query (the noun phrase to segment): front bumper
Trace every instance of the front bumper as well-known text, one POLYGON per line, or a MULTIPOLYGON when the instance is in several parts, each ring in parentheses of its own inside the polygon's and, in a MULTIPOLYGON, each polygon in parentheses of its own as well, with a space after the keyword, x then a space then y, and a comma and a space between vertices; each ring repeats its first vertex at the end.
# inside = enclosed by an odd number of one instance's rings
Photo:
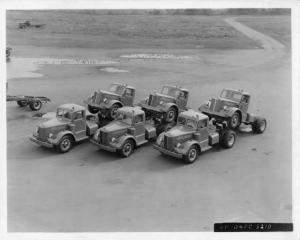
POLYGON ((116 152, 117 150, 118 149, 110 146, 109 146, 98 143, 97 141, 92 138, 90 140, 91 143, 97 146, 101 149, 111 152, 116 152))
POLYGON ((158 150, 159 151, 164 154, 169 155, 176 158, 182 158, 183 156, 183 154, 178 153, 170 151, 157 145, 158 144, 153 144, 154 149, 158 150))
POLYGON ((41 146, 43 146, 48 148, 52 148, 55 146, 51 143, 42 141, 37 139, 37 138, 33 136, 32 135, 29 139, 33 142, 41 146))

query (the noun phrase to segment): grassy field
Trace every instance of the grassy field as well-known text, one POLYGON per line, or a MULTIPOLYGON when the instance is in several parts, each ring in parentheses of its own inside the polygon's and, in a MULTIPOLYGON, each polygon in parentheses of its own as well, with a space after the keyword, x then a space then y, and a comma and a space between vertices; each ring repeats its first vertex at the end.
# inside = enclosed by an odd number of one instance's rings
POLYGON ((92 13, 83 13, 60 11, 7 11, 7 45, 28 45, 54 47, 114 48, 168 48, 189 49, 206 48, 231 49, 258 48, 257 44, 227 24, 223 20, 224 16, 193 16, 181 15, 177 16, 167 15, 107 15, 92 13), (25 20, 29 20, 34 24, 46 24, 45 28, 37 29, 33 28, 27 29, 18 29, 16 24, 25 20))
POLYGON ((270 36, 271 37, 279 41, 289 48, 291 47, 291 18, 286 16, 270 16, 266 17, 261 17, 249 18, 243 17, 236 19, 240 22, 258 31, 270 36))

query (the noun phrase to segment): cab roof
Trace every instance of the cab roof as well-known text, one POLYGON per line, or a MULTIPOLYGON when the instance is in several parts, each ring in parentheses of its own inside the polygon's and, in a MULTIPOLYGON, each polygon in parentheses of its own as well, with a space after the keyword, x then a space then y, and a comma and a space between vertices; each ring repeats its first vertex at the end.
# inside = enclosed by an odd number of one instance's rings
POLYGON ((135 87, 129 85, 124 83, 113 82, 113 83, 110 84, 112 85, 114 84, 117 85, 125 86, 126 88, 135 89, 135 87))
POLYGON ((68 109, 72 111, 77 111, 84 110, 86 109, 82 106, 76 104, 70 103, 65 103, 67 104, 63 104, 58 107, 61 108, 68 109))
POLYGON ((180 87, 182 86, 169 85, 165 85, 162 87, 169 87, 179 89, 183 91, 189 92, 188 91, 188 89, 184 88, 180 87))
POLYGON ((241 93, 241 94, 250 96, 250 93, 245 92, 245 91, 240 89, 240 90, 225 88, 221 91, 228 90, 226 91, 231 91, 237 93, 241 93))
POLYGON ((180 114, 179 116, 181 116, 195 120, 200 121, 198 120, 203 120, 208 119, 208 116, 200 112, 196 111, 192 109, 190 109, 181 113, 180 114))
POLYGON ((140 107, 136 106, 135 107, 125 106, 126 107, 122 107, 117 110, 118 111, 126 113, 130 113, 134 112, 134 115, 144 114, 144 112, 140 107))

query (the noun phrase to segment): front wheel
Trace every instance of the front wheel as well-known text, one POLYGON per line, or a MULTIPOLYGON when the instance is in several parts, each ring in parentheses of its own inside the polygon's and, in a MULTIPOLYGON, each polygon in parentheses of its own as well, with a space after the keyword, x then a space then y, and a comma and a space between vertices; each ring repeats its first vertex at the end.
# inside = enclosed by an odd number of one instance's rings
POLYGON ((123 145, 120 151, 120 152, 123 158, 124 157, 129 157, 133 151, 134 149, 134 142, 131 140, 126 140, 123 145))
POLYGON ((262 118, 257 118, 252 125, 252 128, 253 132, 257 133, 259 134, 264 132, 266 128, 267 122, 266 124, 266 119, 262 118))
POLYGON ((57 150, 61 153, 65 153, 69 151, 72 147, 73 143, 73 141, 72 137, 67 135, 68 136, 64 136, 61 140, 59 144, 58 146, 57 144, 57 150))
POLYGON ((227 122, 229 127, 232 129, 235 129, 239 127, 241 123, 241 118, 240 116, 236 111, 228 120, 227 122))
POLYGON ((28 103, 28 102, 23 100, 19 100, 18 102, 17 100, 17 104, 21 107, 25 107, 28 103))
POLYGON ((174 107, 170 107, 166 114, 166 122, 172 122, 176 121, 178 112, 177 113, 177 109, 174 107))
POLYGON ((40 110, 42 106, 42 102, 40 100, 36 100, 32 102, 29 104, 29 105, 32 111, 36 111, 40 110))
POLYGON ((191 164, 189 163, 194 163, 196 160, 199 154, 199 151, 197 147, 195 146, 191 146, 187 153, 187 155, 184 155, 183 159, 186 163, 191 164))
POLYGON ((221 139, 221 145, 225 148, 229 148, 233 147, 234 144, 236 139, 236 133, 234 131, 230 130, 225 130, 221 139))
POLYGON ((119 108, 121 107, 117 104, 113 104, 111 108, 110 107, 109 115, 111 119, 115 119, 118 107, 119 108))

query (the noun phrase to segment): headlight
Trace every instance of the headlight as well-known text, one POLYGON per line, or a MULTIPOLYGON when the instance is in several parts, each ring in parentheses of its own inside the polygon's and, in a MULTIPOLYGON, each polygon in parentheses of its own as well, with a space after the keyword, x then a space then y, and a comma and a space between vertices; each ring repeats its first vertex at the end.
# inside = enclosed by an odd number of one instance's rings
POLYGON ((100 132, 101 131, 96 131, 96 133, 95 133, 93 138, 95 139, 93 140, 98 140, 100 132))
POLYGON ((112 143, 115 143, 116 142, 116 138, 114 136, 111 140, 112 143))
POLYGON ((211 102, 210 101, 206 101, 206 105, 209 109, 211 102))
POLYGON ((163 140, 164 134, 160 134, 157 139, 156 143, 159 145, 162 144, 163 140))
POLYGON ((166 103, 164 101, 159 101, 161 102, 158 104, 163 105, 166 103))
POLYGON ((146 98, 145 99, 145 103, 148 103, 149 99, 148 97, 146 98))
POLYGON ((106 98, 104 98, 103 102, 106 103, 108 103, 108 99, 106 98))
POLYGON ((227 106, 224 106, 223 109, 225 111, 229 110, 227 106))
POLYGON ((39 128, 37 126, 34 130, 33 134, 34 136, 38 136, 38 132, 39 128))
POLYGON ((55 137, 53 133, 49 133, 48 138, 54 138, 55 137))
POLYGON ((181 143, 177 143, 176 147, 179 148, 183 145, 181 143))

